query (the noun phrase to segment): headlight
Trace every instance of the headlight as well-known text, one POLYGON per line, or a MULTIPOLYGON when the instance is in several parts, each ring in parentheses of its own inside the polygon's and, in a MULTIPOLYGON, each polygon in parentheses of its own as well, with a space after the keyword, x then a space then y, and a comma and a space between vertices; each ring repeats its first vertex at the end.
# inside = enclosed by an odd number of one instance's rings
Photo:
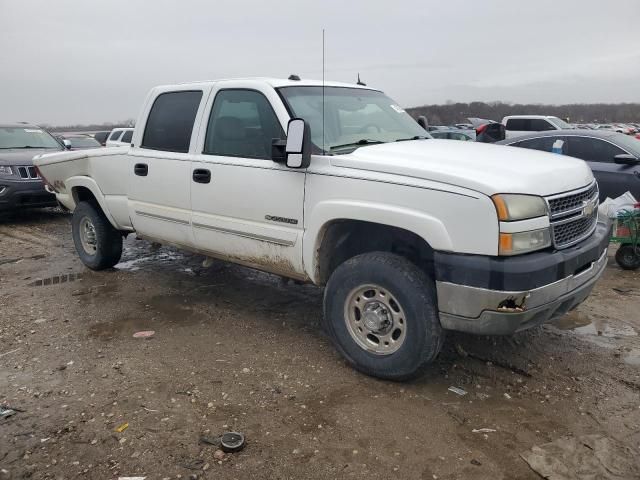
POLYGON ((542 197, 530 195, 512 194, 499 194, 491 197, 495 206, 500 221, 512 221, 523 220, 547 215, 547 207, 546 203, 542 197))
POLYGON ((0 166, 0 175, 5 176, 10 176, 13 174, 12 169, 10 166, 0 166))
POLYGON ((500 233, 499 246, 499 255, 514 255, 521 254, 545 248, 551 246, 551 237, 549 227, 543 229, 514 233, 500 233))

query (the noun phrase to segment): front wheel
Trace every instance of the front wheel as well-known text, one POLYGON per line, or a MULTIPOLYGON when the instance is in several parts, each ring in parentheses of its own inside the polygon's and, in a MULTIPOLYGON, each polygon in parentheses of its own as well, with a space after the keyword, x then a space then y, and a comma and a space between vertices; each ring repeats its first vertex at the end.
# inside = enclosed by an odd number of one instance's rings
POLYGON ((74 211, 72 218, 72 234, 76 250, 82 262, 89 268, 93 270, 100 270, 112 267, 120 261, 122 250, 122 234, 114 228, 101 210, 89 202, 79 202, 74 211))
POLYGON ((421 270, 405 258, 385 252, 374 252, 360 255, 346 261, 333 272, 326 287, 324 297, 325 325, 336 347, 353 367, 366 374, 383 379, 404 380, 417 376, 425 366, 437 356, 443 343, 444 334, 438 317, 434 282, 421 270))
POLYGON ((640 267, 640 246, 635 246, 631 244, 622 244, 618 249, 615 255, 615 259, 618 264, 622 269, 629 270, 634 270, 640 267))

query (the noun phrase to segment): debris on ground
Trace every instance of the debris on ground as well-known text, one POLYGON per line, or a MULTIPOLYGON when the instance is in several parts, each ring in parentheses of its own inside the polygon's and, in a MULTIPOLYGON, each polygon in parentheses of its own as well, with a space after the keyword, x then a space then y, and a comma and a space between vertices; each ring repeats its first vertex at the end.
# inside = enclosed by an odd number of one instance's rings
POLYGON ((482 428, 478 429, 474 429, 473 428, 472 433, 489 433, 496 432, 497 430, 490 428, 482 428))
POLYGON ((133 334, 133 338, 150 338, 155 335, 155 331, 151 330, 146 330, 148 331, 140 331, 136 332, 133 334))
POLYGON ((0 418, 8 418, 16 414, 17 412, 16 410, 9 408, 5 405, 1 405, 0 408, 0 418))
POLYGON ((129 423, 127 421, 116 428, 115 429, 116 432, 121 433, 127 429, 129 427, 129 423))
POLYGON ((182 461, 178 462, 178 465, 184 468, 191 470, 201 470, 205 463, 204 460, 200 459, 183 459, 182 461))
POLYGON ((199 440, 201 444, 202 443, 218 447, 222 446, 221 445, 221 438, 220 436, 216 436, 202 435, 199 440))
POLYGON ((227 453, 232 453, 237 452, 243 449, 245 445, 245 438, 243 434, 238 432, 225 432, 220 439, 221 446, 223 451, 227 453))
POLYGON ((220 462, 225 459, 225 453, 221 450, 219 449, 215 451, 213 455, 214 459, 220 462))
POLYGON ((463 396, 467 394, 467 392, 463 389, 458 387, 452 386, 451 385, 448 389, 448 391, 450 391, 460 396, 463 396))
POLYGON ((627 446, 612 438, 599 434, 592 434, 575 437, 562 437, 552 442, 533 447, 530 451, 522 452, 521 456, 533 470, 544 478, 550 480, 584 480, 596 478, 604 480, 612 480, 636 478, 640 469, 640 454, 631 447, 627 446))

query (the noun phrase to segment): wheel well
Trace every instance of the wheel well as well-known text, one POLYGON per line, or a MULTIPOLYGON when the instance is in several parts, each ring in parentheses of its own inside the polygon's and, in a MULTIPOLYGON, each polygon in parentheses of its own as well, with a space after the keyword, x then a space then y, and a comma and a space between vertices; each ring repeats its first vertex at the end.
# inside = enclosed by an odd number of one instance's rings
POLYGON ((341 263, 359 254, 376 251, 382 251, 394 253, 406 258, 432 276, 433 272, 433 250, 425 240, 414 233, 401 228, 369 222, 353 220, 337 220, 328 225, 324 230, 320 247, 316 254, 318 283, 322 285, 326 283, 333 272, 341 263))
POLYGON ((100 208, 100 206, 96 198, 89 188, 80 186, 72 188, 72 195, 76 206, 78 203, 83 201, 88 202, 97 207, 100 208))

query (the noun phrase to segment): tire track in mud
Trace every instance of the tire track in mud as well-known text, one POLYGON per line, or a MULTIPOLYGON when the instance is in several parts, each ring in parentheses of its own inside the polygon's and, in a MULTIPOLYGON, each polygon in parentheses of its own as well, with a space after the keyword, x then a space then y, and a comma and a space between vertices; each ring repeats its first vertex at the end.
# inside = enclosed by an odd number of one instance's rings
POLYGON ((46 236, 28 227, 12 227, 0 226, 0 242, 4 236, 5 237, 18 241, 18 242, 30 244, 42 247, 48 248, 60 245, 60 242, 46 236))

